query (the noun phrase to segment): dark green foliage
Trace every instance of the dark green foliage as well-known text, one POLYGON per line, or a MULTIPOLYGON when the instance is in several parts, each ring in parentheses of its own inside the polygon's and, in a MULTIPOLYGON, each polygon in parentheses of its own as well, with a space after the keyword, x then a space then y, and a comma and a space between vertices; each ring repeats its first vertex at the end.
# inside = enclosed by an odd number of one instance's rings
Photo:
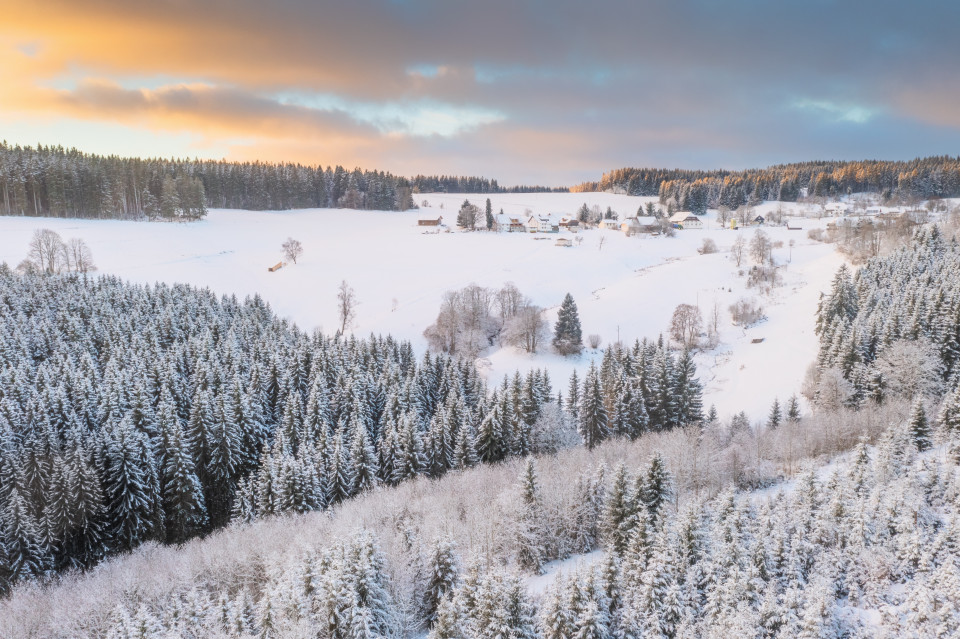
POLYGON ((581 327, 577 307, 571 295, 567 293, 558 312, 557 322, 554 327, 553 345, 562 355, 578 354, 583 348, 581 327))
POLYGON ((914 401, 908 425, 909 434, 911 439, 918 451, 923 451, 929 449, 932 443, 931 438, 931 430, 922 399, 918 398, 914 401))

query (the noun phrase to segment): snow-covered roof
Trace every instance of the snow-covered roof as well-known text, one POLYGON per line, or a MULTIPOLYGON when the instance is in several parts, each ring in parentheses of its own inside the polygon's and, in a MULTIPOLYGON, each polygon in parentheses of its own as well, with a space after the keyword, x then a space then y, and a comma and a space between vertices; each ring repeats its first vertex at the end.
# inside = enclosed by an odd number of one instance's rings
POLYGON ((686 211, 681 211, 676 213, 668 219, 672 222, 681 223, 691 218, 699 219, 692 212, 686 211))

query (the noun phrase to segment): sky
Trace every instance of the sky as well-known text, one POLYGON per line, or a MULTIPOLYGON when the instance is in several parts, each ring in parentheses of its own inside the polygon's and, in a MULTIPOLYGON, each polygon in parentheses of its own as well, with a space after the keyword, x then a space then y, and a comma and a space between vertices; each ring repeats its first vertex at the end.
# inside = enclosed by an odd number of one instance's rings
POLYGON ((102 154, 220 158, 360 167, 397 173, 479 175, 511 184, 569 185, 599 178, 604 171, 626 166, 734 169, 813 159, 899 159, 957 153, 960 148, 960 37, 960 3, 950 1, 712 0, 619 1, 517 0, 149 0, 0 0, 0 139, 21 145, 56 144, 102 154))

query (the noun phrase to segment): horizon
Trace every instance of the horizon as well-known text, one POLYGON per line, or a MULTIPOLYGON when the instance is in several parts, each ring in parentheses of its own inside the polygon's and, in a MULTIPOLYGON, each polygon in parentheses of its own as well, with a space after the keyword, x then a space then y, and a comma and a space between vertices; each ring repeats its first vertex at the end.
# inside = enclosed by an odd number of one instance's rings
POLYGON ((0 66, 7 81, 0 89, 0 120, 10 144, 74 147, 91 154, 131 157, 172 157, 370 168, 400 175, 484 175, 506 185, 573 186, 620 167, 683 167, 690 170, 743 170, 826 157, 849 162, 871 157, 911 158, 950 155, 960 146, 960 127, 951 80, 960 49, 949 29, 960 20, 960 7, 925 2, 906 15, 896 2, 873 3, 865 14, 858 6, 792 2, 760 7, 745 1, 716 5, 699 1, 630 3, 609 1, 591 9, 574 3, 476 6, 415 0, 363 0, 334 8, 291 0, 266 7, 247 1, 194 7, 187 13, 178 2, 122 3, 116 0, 50 1, 33 5, 0 0, 6 18, 0 28, 0 66))

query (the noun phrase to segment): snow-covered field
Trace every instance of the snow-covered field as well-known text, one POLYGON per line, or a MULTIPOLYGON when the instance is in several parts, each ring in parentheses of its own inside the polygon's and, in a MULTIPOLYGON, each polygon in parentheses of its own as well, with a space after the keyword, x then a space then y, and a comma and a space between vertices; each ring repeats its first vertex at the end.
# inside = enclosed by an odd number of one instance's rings
MULTIPOLYGON (((427 347, 421 332, 435 319, 444 292, 472 283, 496 288, 511 281, 537 304, 546 307, 551 326, 564 293, 571 292, 579 307, 584 336, 598 333, 606 344, 665 334, 673 309, 680 303, 699 304, 706 321, 716 302, 722 311, 721 342, 717 349, 697 355, 700 375, 705 385, 705 404, 715 403, 722 417, 741 409, 760 419, 776 396, 782 400, 798 390, 805 370, 817 351, 812 319, 820 291, 825 290, 842 259, 831 246, 810 241, 805 230, 826 222, 806 219, 803 231, 790 231, 783 227, 764 228, 774 242, 785 242, 773 252, 783 269, 785 284, 770 298, 759 298, 739 274, 727 251, 739 233, 749 240, 755 230, 722 230, 710 214, 705 229, 679 231, 675 237, 627 237, 615 230, 593 230, 580 233, 582 244, 569 248, 554 246, 557 235, 458 233, 425 234, 415 223, 421 213, 439 213, 452 223, 464 198, 483 206, 487 195, 429 194, 416 196, 419 203, 426 199, 432 207, 404 213, 329 209, 265 212, 213 210, 202 223, 177 224, 0 217, 0 260, 14 266, 23 258, 33 229, 49 227, 66 238, 79 237, 88 242, 100 271, 136 282, 184 282, 242 296, 258 293, 279 313, 306 329, 320 328, 330 333, 337 328, 336 288, 344 278, 355 289, 359 302, 355 333, 388 333, 412 341, 419 353, 427 347), (747 331, 732 326, 727 307, 743 296, 758 297, 770 319, 747 331), (266 268, 281 260, 280 245, 288 236, 301 240, 305 251, 298 263, 271 274, 266 268), (715 239, 720 249, 716 255, 699 255, 696 250, 706 236, 715 239)), ((500 194, 491 196, 494 211, 572 214, 581 204, 610 206, 624 218, 650 199, 602 193, 500 194)), ((493 382, 518 368, 547 367, 556 387, 564 390, 573 368, 584 369, 598 353, 587 352, 579 358, 564 358, 546 352, 532 356, 508 348, 486 353, 482 365, 493 382)), ((759 213, 779 206, 769 202, 757 208, 759 213)))

